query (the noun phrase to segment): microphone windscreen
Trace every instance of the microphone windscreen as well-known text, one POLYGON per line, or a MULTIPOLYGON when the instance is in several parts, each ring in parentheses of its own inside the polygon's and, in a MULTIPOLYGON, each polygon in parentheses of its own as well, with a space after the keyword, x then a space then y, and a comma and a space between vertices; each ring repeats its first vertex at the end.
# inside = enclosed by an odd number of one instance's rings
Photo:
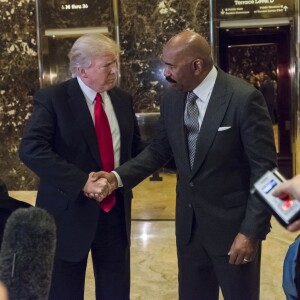
POLYGON ((44 209, 34 207, 29 208, 20 208, 14 211, 7 220, 4 231, 2 245, 0 253, 0 280, 4 283, 8 290, 10 299, 34 300, 35 299, 44 300, 48 299, 52 273, 54 255, 56 243, 56 228, 54 220, 44 209))

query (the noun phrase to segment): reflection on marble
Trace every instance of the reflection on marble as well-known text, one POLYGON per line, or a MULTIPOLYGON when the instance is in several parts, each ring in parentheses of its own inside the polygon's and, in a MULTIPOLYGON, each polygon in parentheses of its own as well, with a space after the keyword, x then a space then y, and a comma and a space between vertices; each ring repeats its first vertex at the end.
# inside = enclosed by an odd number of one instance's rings
POLYGON ((175 189, 175 173, 160 173, 159 176, 162 177, 162 181, 151 181, 150 178, 145 179, 142 183, 135 187, 133 195, 134 195, 132 207, 132 220, 175 220, 175 204, 174 200, 176 196, 175 189))
POLYGON ((39 8, 42 29, 49 28, 65 28, 88 27, 94 27, 108 24, 112 26, 111 20, 113 19, 112 0, 71 0, 73 1, 65 0, 39 0, 39 8))
MULTIPOLYGON (((0 25, 1 29, 0 46, 1 53, 0 66, 0 158, 1 162, 0 177, 11 190, 31 190, 37 187, 37 177, 21 163, 18 156, 19 143, 23 128, 29 117, 32 110, 32 94, 40 88, 37 45, 36 0, 1 0, 0 15, 0 25)), ((162 46, 168 38, 180 31, 187 29, 194 30, 209 38, 209 0, 182 0, 178 1, 162 0, 139 1, 135 0, 121 0, 119 4, 119 20, 120 42, 123 52, 121 56, 121 87, 131 92, 135 100, 135 112, 158 112, 160 93, 167 85, 162 75, 163 66, 159 58, 162 50, 162 46)), ((105 25, 113 33, 112 0, 99 1, 89 0, 78 2, 71 2, 75 5, 87 4, 88 9, 68 9, 69 1, 65 0, 39 0, 40 13, 39 18, 41 22, 41 33, 46 28, 61 28, 105 25)), ((57 81, 64 80, 70 76, 66 72, 67 67, 65 63, 66 55, 73 41, 66 39, 59 41, 52 38, 42 40, 49 45, 50 56, 45 59, 45 63, 51 64, 46 59, 58 62, 53 68, 54 73, 50 76, 48 71, 42 74, 42 79, 54 75, 57 81)))
MULTIPOLYGON (((177 271, 175 238, 174 231, 174 221, 133 221, 132 226, 131 268, 131 300, 146 300, 150 299, 169 300, 173 300, 178 299, 177 271)), ((267 240, 263 242, 263 246, 261 272, 261 300, 281 300, 285 299, 284 293, 282 289, 282 269, 284 257, 289 246, 297 235, 290 233, 285 230, 274 220, 272 220, 273 230, 269 235, 267 240)), ((85 300, 94 300, 94 288, 91 261, 89 260, 87 276, 85 300)), ((221 292, 219 299, 223 300, 221 292)))
MULTIPOLYGON (((154 299, 163 300, 174 300, 178 299, 177 284, 177 263, 176 258, 175 235, 174 221, 132 221, 132 228, 131 264, 131 300, 150 300, 154 299)), ((89 257, 86 280, 85 300, 94 300, 94 282, 90 257, 89 257)))
MULTIPOLYGON (((176 175, 161 173, 164 184, 160 182, 153 182, 148 179, 144 180, 139 186, 134 189, 134 198, 132 212, 132 218, 136 221, 132 221, 132 231, 131 238, 132 242, 131 251, 131 300, 150 300, 154 299, 165 300, 173 300, 178 299, 177 284, 177 264, 175 238, 174 218, 175 198, 174 194, 176 175)), ((272 219, 272 231, 263 243, 261 273, 261 300, 281 300, 285 299, 284 293, 282 289, 282 270, 284 258, 289 246, 294 240, 299 233, 291 233, 287 231, 274 219, 272 219)), ((86 278, 85 300, 94 300, 94 281, 91 260, 89 259, 86 278)), ((10 196, 27 202, 33 205, 36 194, 36 191, 9 191, 10 196)), ((223 300, 221 293, 220 300, 223 300)))
POLYGON ((249 76, 258 76, 258 73, 264 72, 272 79, 276 79, 277 61, 277 44, 271 44, 261 45, 231 45, 228 49, 228 65, 229 73, 235 76, 243 78, 248 79, 249 76))
POLYGON ((100 28, 107 28, 102 32, 106 32, 113 36, 114 28, 113 7, 112 0, 106 0, 102 1, 90 0, 83 1, 75 0, 71 2, 66 0, 38 0, 38 12, 39 16, 38 28, 40 39, 39 41, 41 50, 41 56, 40 60, 43 73, 41 80, 42 87, 64 81, 70 78, 71 74, 69 70, 69 63, 68 54, 74 42, 81 34, 86 33, 91 29, 99 28, 97 32, 101 31, 100 28), (71 29, 72 34, 66 32, 71 29), (56 35, 47 32, 56 32, 56 35), (80 30, 78 33, 78 27, 80 30))
POLYGON ((162 48, 165 43, 170 37, 183 30, 193 30, 203 34, 207 39, 209 28, 208 20, 209 16, 209 0, 186 0, 178 1, 160 0, 142 1, 122 0, 120 3, 120 25, 121 47, 123 51, 121 58, 121 86, 129 91, 134 95, 136 112, 152 112, 159 111, 159 98, 162 91, 167 85, 162 73, 163 65, 160 59, 162 48))
POLYGON ((1 30, 0 43, 0 50, 1 54, 0 65, 0 157, 1 164, 0 171, 0 178, 7 183, 8 188, 13 189, 25 189, 29 186, 33 187, 34 178, 28 171, 20 162, 18 156, 18 150, 20 137, 24 124, 28 119, 32 108, 31 97, 33 93, 39 87, 38 74, 37 45, 36 40, 35 0, 28 0, 10 1, 2 0, 0 8, 0 26, 1 30))

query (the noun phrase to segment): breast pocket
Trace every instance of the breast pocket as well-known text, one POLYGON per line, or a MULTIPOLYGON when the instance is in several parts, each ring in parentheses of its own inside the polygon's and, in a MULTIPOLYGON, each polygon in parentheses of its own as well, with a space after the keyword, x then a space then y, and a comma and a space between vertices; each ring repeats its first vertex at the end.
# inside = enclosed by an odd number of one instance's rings
POLYGON ((222 126, 218 128, 218 132, 224 132, 231 129, 231 126, 222 126))

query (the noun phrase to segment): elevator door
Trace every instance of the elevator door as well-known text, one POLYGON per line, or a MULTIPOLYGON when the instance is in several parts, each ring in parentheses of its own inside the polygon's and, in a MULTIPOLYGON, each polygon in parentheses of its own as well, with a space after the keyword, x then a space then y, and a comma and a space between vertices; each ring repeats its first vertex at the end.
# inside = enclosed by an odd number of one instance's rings
POLYGON ((264 94, 273 124, 278 157, 279 168, 285 176, 290 177, 293 175, 292 164, 291 141, 291 113, 290 109, 291 105, 291 82, 289 70, 290 66, 290 26, 281 26, 276 27, 240 28, 225 28, 219 29, 219 66, 225 71, 242 78, 252 84, 264 94))

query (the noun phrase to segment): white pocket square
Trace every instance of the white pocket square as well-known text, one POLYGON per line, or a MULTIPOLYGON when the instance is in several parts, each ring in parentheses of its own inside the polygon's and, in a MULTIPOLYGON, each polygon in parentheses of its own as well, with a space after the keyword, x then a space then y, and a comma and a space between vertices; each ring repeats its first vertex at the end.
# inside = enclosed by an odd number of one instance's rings
POLYGON ((223 131, 227 130, 231 128, 231 126, 228 126, 224 127, 220 127, 219 126, 218 131, 223 131))

